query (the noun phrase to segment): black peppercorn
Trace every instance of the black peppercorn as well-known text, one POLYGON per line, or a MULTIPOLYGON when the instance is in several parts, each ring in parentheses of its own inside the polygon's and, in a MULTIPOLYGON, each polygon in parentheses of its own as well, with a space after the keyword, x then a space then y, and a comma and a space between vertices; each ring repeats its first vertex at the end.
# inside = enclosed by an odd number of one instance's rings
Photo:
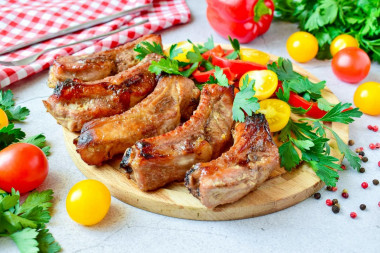
POLYGON ((362 157, 362 161, 364 162, 368 162, 368 158, 366 157, 362 157))
POLYGON ((365 210, 366 209, 366 205, 365 204, 361 204, 360 207, 361 210, 365 210))
POLYGON ((349 146, 353 146, 355 144, 354 140, 349 140, 348 143, 349 146))
POLYGON ((365 168, 361 167, 359 170, 360 173, 364 173, 365 172, 365 168))
POLYGON ((358 154, 362 156, 364 156, 366 154, 362 151, 361 150, 358 154))
POLYGON ((318 192, 313 195, 315 199, 320 199, 321 198, 321 194, 318 192))
POLYGON ((332 207, 332 212, 336 214, 337 213, 339 213, 340 209, 338 206, 334 205, 332 207))
POLYGON ((327 185, 326 190, 331 191, 332 191, 332 186, 328 186, 327 185))
POLYGON ((333 199, 332 202, 334 205, 338 203, 338 200, 337 199, 333 199))
POLYGON ((378 185, 379 184, 379 180, 375 179, 374 178, 373 183, 374 185, 378 185))

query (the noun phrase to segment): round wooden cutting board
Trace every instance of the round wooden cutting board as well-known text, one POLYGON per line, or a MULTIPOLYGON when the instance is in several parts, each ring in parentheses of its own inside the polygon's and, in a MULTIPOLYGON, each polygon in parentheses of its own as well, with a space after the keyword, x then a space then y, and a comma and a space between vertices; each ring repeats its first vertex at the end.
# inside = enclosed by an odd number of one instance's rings
MULTIPOLYGON (((104 183, 109 189, 113 196, 126 203, 145 210, 163 215, 187 219, 202 220, 228 220, 239 219, 257 216, 275 212, 296 204, 311 196, 314 192, 319 190, 324 185, 309 166, 302 164, 291 172, 286 172, 282 169, 273 172, 268 180, 256 190, 234 203, 220 206, 212 210, 205 207, 194 197, 189 193, 183 183, 174 183, 156 191, 150 192, 143 192, 138 189, 134 181, 127 178, 123 170, 119 169, 120 159, 114 159, 100 167, 90 166, 84 162, 76 151, 72 140, 78 136, 63 127, 63 132, 67 149, 75 164, 84 175, 89 178, 98 180, 104 183)), ((348 139, 348 125, 337 123, 329 124, 347 144, 348 139)), ((330 138, 331 154, 341 160, 343 157, 337 149, 337 145, 332 136, 327 136, 330 138)), ((335 103, 339 102, 335 95, 327 88, 322 91, 322 95, 330 102, 335 103)), ((318 82, 318 79, 298 66, 294 65, 294 69, 301 74, 310 78, 311 81, 318 82)), ((277 60, 276 56, 271 55, 271 61, 277 60)), ((222 45, 227 50, 230 46, 222 45)))

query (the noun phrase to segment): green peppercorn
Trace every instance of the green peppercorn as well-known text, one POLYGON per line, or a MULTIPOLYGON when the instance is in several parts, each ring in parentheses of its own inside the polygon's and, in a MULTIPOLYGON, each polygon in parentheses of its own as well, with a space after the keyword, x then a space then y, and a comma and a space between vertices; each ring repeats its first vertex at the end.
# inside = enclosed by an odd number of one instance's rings
POLYGON ((361 210, 365 210, 366 209, 366 205, 365 204, 361 204, 360 207, 361 210))
POLYGON ((373 183, 374 185, 378 185, 379 184, 379 180, 375 179, 374 178, 373 183))
POLYGON ((349 140, 348 143, 349 146, 353 146, 355 144, 354 140, 349 140))
POLYGON ((333 199, 332 202, 334 205, 338 203, 338 200, 337 199, 333 199))
POLYGON ((313 195, 315 199, 320 199, 321 198, 321 194, 318 192, 313 195))
POLYGON ((364 173, 365 172, 365 168, 361 167, 359 170, 360 173, 364 173))
POLYGON ((368 158, 366 157, 362 157, 362 161, 364 162, 368 162, 368 158))
POLYGON ((339 213, 340 209, 337 205, 333 205, 332 208, 332 212, 336 214, 337 213, 339 213))

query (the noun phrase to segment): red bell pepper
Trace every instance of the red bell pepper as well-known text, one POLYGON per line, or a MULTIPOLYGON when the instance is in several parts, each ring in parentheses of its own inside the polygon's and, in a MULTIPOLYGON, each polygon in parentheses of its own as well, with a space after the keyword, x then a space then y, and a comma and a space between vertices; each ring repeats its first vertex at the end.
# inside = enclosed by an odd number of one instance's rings
POLYGON ((217 56, 221 57, 225 55, 225 53, 221 46, 219 45, 218 45, 213 48, 214 49, 209 50, 202 54, 202 57, 206 60, 207 60, 211 57, 213 56, 217 56))
MULTIPOLYGON (((204 83, 208 81, 210 76, 214 76, 215 69, 209 71, 203 72, 201 72, 198 68, 197 70, 192 73, 194 74, 192 74, 195 80, 200 83, 204 83)), ((235 77, 235 76, 231 71, 229 68, 222 68, 223 72, 226 76, 229 81, 232 81, 235 77)))
POLYGON ((207 10, 207 17, 210 24, 220 35, 226 38, 230 36, 239 40, 240 43, 247 43, 253 40, 258 36, 265 33, 269 29, 274 13, 274 5, 272 0, 236 0, 232 1, 220 0, 207 0, 208 5, 207 10))
POLYGON ((230 68, 231 72, 235 74, 238 79, 240 79, 246 72, 254 70, 262 70, 267 69, 267 67, 256 63, 239 60, 232 60, 224 58, 217 56, 213 56, 212 59, 212 64, 216 66, 218 66, 222 68, 230 68))

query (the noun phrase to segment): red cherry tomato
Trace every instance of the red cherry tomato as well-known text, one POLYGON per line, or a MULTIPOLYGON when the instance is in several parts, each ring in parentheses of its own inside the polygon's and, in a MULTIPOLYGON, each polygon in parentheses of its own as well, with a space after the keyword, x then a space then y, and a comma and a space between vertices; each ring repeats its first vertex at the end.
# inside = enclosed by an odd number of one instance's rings
POLYGON ((0 152, 0 188, 8 192, 13 188, 21 193, 26 193, 38 187, 46 179, 48 172, 48 161, 45 155, 41 149, 34 145, 26 143, 17 143, 9 146, 1 151, 0 152))
POLYGON ((364 50, 354 47, 348 47, 341 50, 333 56, 332 64, 332 68, 335 75, 340 79, 345 82, 352 83, 357 83, 364 79, 368 74, 370 69, 371 63, 370 59, 364 50))

